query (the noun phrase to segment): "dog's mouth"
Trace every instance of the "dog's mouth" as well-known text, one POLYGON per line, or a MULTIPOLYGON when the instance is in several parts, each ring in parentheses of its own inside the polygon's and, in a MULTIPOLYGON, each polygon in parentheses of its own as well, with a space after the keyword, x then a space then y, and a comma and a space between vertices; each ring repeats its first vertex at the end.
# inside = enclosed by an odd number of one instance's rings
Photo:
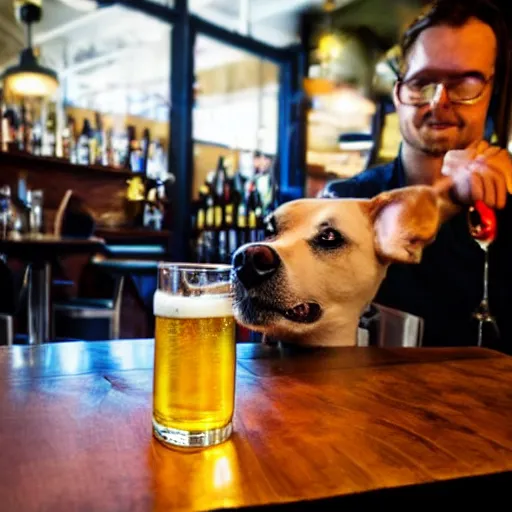
POLYGON ((273 315, 278 315, 283 317, 289 321, 302 324, 312 324, 319 320, 322 314, 322 310, 319 304, 312 302, 308 302, 300 303, 289 309, 281 308, 276 305, 257 298, 251 298, 247 297, 239 303, 240 310, 243 311, 243 316, 252 321, 258 319, 264 323, 268 320, 268 314, 273 315))
POLYGON ((320 307, 317 303, 309 302, 299 304, 292 308, 284 311, 283 316, 287 319, 293 322, 300 323, 310 324, 316 322, 320 317, 322 312, 320 307))

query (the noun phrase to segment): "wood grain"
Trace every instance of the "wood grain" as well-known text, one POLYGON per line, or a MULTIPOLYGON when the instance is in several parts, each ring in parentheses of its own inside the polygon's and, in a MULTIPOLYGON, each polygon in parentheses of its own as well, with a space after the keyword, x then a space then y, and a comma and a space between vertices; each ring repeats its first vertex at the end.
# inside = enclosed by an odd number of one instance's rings
MULTIPOLYGON (((124 511, 205 510, 277 504, 314 505, 310 500, 348 497, 360 499, 369 491, 389 488, 404 491, 415 485, 510 472, 512 467, 512 358, 482 349, 342 349, 285 353, 275 348, 238 346, 236 415, 234 437, 223 445, 193 453, 178 452, 161 446, 150 434, 153 343, 149 339, 127 342, 62 344, 0 349, 0 500, 2 511, 93 510, 124 511)), ((463 495, 469 495, 475 486, 467 485, 463 495)))

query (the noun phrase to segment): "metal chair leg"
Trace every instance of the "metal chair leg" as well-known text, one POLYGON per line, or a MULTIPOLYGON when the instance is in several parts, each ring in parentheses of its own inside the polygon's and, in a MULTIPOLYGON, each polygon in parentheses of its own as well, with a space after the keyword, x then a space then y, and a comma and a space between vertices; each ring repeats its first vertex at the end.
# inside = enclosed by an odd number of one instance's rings
POLYGON ((122 296, 124 288, 125 276, 120 276, 116 284, 114 298, 114 308, 113 315, 111 321, 110 327, 111 339, 119 339, 120 335, 121 306, 122 302, 122 296))
POLYGON ((13 317, 9 315, 0 315, 0 345, 6 345, 10 346, 13 345, 14 338, 13 321, 13 317))

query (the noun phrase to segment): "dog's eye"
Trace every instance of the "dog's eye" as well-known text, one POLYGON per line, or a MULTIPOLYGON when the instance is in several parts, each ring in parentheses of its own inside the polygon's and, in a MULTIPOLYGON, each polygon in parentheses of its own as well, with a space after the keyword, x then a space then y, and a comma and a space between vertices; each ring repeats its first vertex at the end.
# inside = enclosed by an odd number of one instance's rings
POLYGON ((276 223, 274 217, 271 216, 266 219, 265 218, 264 229, 264 235, 265 239, 272 238, 276 236, 277 234, 277 230, 276 223))
POLYGON ((327 228, 322 231, 315 237, 313 241, 314 245, 320 248, 325 249, 335 249, 343 246, 346 242, 346 241, 339 231, 338 231, 333 228, 327 228))

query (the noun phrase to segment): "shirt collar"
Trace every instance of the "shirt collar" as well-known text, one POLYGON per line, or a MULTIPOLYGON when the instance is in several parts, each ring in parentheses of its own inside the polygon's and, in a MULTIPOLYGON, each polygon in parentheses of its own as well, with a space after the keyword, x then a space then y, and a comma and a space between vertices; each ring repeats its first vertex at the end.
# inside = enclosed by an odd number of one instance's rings
POLYGON ((400 145, 399 153, 394 162, 393 169, 393 173, 392 178, 393 188, 401 188, 406 186, 406 179, 405 170, 402 159, 402 145, 400 145))

